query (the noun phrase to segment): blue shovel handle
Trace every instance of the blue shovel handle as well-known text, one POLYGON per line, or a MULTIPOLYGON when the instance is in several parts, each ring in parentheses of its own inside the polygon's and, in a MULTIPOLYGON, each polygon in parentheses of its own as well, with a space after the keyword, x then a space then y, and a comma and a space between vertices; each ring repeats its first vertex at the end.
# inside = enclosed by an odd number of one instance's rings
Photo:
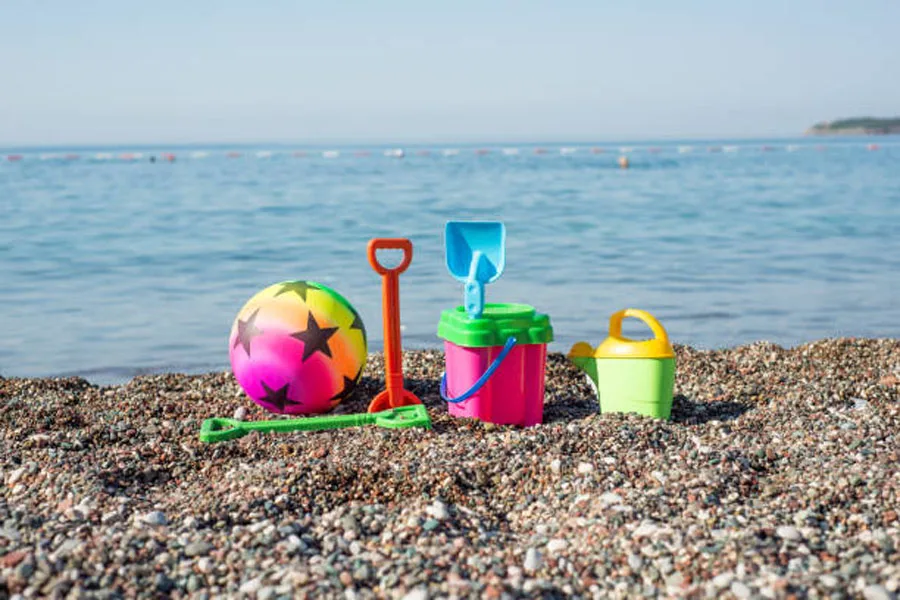
POLYGON ((477 381, 463 394, 455 398, 450 398, 447 393, 447 383, 446 372, 442 376, 440 390, 441 397, 449 403, 461 403, 467 400, 474 395, 483 387, 505 359, 516 344, 516 337, 510 337, 496 358, 477 381))
POLYGON ((466 282, 464 290, 465 294, 465 303, 468 316, 474 320, 482 317, 484 306, 484 285, 481 281, 475 280, 471 280, 466 282))

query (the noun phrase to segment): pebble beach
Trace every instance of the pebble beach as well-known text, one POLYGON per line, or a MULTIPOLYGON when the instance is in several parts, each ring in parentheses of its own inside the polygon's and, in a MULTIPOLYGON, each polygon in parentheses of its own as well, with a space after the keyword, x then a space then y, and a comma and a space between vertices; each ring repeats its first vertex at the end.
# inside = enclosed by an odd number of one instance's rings
MULTIPOLYGON (((231 374, 141 376, 121 386, 97 387, 81 378, 0 380, 0 598, 372 598, 663 597, 714 598, 897 598, 900 578, 900 339, 828 339, 786 349, 766 342, 709 352, 678 345, 673 419, 664 422, 634 415, 599 414, 597 398, 584 376, 560 354, 549 355, 543 425, 530 428, 501 427, 450 417, 437 391, 444 360, 439 350, 404 353, 406 384, 428 406, 434 429, 387 430, 369 426, 326 432, 258 434, 207 445, 197 439, 202 420, 211 417, 271 418, 245 397, 231 374)), ((338 407, 338 414, 360 412, 384 385, 382 356, 373 353, 356 394, 338 407)))

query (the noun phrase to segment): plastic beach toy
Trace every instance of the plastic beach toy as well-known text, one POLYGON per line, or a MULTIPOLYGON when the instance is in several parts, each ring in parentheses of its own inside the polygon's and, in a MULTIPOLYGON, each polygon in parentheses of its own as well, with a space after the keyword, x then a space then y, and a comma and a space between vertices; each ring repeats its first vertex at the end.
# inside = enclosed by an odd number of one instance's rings
POLYGON ((386 375, 386 388, 375 397, 367 409, 371 413, 408 405, 421 404, 421 400, 414 394, 403 387, 401 336, 400 330, 399 275, 407 269, 412 259, 412 243, 406 238, 376 238, 369 241, 367 252, 370 265, 382 278, 385 371, 386 375), (385 267, 378 261, 377 251, 386 249, 402 250, 403 257, 399 265, 392 268, 385 267))
POLYGON ((229 357, 235 377, 248 396, 269 412, 285 414, 306 414, 327 412, 352 393, 365 367, 367 356, 366 332, 362 320, 351 304, 338 293, 324 285, 309 281, 285 281, 266 288, 254 295, 241 309, 234 321, 229 340, 229 357))
POLYGON ((347 415, 261 421, 242 421, 226 418, 214 418, 205 420, 201 425, 200 440, 206 443, 211 443, 236 439, 244 436, 253 431, 272 432, 319 431, 373 424, 385 428, 401 428, 416 427, 431 428, 431 421, 423 404, 392 409, 376 413, 364 413, 347 415))
POLYGON ((652 315, 642 310, 629 308, 615 313, 609 319, 609 337, 594 349, 587 342, 579 342, 573 345, 568 356, 574 364, 585 371, 597 390, 601 413, 630 412, 669 420, 671 412, 675 372, 675 355, 666 331, 652 315), (622 321, 630 316, 645 322, 655 336, 648 340, 633 340, 622 336, 622 321))
POLYGON ((500 278, 505 265, 505 226, 499 222, 472 222, 450 221, 445 228, 446 263, 452 276, 465 284, 464 305, 442 312, 437 335, 445 341, 446 372, 441 381, 441 395, 449 404, 449 414, 459 417, 473 417, 491 423, 530 426, 542 422, 546 355, 546 345, 554 338, 549 318, 526 304, 485 304, 484 285, 500 278))
POLYGON ((458 417, 469 417, 492 423, 530 426, 542 423, 547 345, 553 338, 553 332, 548 315, 537 313, 533 307, 523 304, 485 304, 481 319, 471 319, 462 306, 442 312, 437 335, 445 340, 446 372, 441 384, 441 395, 449 404, 449 414, 458 417))
POLYGON ((464 290, 464 305, 469 316, 476 319, 481 317, 484 306, 484 285, 495 281, 502 275, 505 265, 505 226, 500 222, 473 222, 451 221, 445 227, 446 264, 449 271, 454 278, 465 283, 464 290))

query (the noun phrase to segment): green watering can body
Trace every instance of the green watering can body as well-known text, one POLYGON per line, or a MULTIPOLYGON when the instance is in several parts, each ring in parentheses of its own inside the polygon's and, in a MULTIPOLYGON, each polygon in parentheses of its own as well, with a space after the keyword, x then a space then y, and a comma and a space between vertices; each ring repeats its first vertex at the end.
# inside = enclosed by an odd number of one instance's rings
POLYGON ((601 413, 628 412, 664 419, 670 419, 675 375, 675 355, 665 330, 657 320, 647 312, 636 309, 626 309, 613 314, 610 319, 609 337, 595 349, 585 342, 577 342, 568 353, 569 359, 585 372, 596 388, 601 413), (633 340, 623 337, 621 330, 623 319, 629 317, 638 318, 649 326, 655 336, 649 340, 633 340))

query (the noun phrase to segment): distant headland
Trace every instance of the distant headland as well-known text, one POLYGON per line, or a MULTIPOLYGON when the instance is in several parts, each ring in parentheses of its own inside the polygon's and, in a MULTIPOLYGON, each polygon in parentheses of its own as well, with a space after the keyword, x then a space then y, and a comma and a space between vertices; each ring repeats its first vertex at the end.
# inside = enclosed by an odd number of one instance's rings
POLYGON ((900 118, 887 118, 858 117, 818 123, 806 130, 805 135, 877 135, 900 134, 900 118))

